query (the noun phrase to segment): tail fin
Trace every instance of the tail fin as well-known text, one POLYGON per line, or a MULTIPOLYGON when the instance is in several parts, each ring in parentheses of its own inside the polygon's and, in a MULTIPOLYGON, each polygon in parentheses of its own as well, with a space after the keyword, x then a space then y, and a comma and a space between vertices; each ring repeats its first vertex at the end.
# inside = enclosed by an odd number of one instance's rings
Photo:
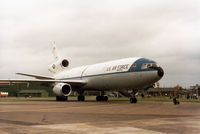
POLYGON ((56 61, 60 59, 60 56, 58 52, 57 53, 57 48, 55 44, 55 41, 52 41, 51 44, 53 48, 52 51, 52 55, 53 53, 54 58, 56 61))
POLYGON ((48 70, 52 73, 57 73, 65 69, 69 66, 69 61, 66 59, 62 59, 57 51, 56 44, 55 46, 55 41, 54 41, 52 42, 51 43, 52 47, 53 45, 52 53, 54 57, 55 61, 54 63, 50 65, 48 70))

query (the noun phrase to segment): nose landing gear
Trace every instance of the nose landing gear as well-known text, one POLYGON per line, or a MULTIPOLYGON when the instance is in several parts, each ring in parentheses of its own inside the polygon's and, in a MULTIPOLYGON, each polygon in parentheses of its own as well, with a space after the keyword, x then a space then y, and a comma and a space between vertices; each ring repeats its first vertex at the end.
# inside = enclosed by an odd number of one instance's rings
POLYGON ((130 103, 137 103, 137 98, 135 97, 131 97, 130 99, 130 103))
POLYGON ((177 100, 176 96, 174 99, 173 97, 173 101, 174 105, 180 104, 181 103, 177 100))

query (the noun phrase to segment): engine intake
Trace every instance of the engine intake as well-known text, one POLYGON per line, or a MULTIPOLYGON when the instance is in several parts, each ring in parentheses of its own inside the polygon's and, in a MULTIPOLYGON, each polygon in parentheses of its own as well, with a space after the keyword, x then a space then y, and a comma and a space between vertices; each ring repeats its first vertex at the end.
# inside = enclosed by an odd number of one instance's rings
POLYGON ((59 60, 56 62, 50 65, 50 66, 48 70, 53 73, 56 73, 63 70, 69 66, 69 61, 66 59, 62 59, 64 60, 59 60))
POLYGON ((67 67, 69 64, 68 60, 64 59, 62 62, 62 66, 65 67, 67 67))
POLYGON ((71 91, 71 89, 69 85, 64 85, 62 88, 62 93, 66 95, 68 95, 71 91))
POLYGON ((53 87, 53 91, 56 95, 57 96, 69 96, 71 94, 72 90, 71 86, 69 84, 63 83, 59 83, 57 84, 53 87))

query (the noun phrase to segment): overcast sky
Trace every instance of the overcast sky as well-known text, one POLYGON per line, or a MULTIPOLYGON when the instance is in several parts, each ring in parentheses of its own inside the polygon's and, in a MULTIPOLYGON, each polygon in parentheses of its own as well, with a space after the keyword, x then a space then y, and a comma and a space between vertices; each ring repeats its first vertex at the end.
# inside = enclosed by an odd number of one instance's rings
POLYGON ((148 58, 154 60, 162 66, 165 71, 165 75, 160 82, 161 86, 174 86, 178 84, 184 87, 188 87, 195 84, 200 84, 200 0, 16 0, 0 0, 0 78, 19 78, 13 73, 21 72, 45 75, 51 75, 46 68, 53 62, 53 58, 51 51, 50 41, 54 40, 61 55, 69 59, 71 67, 85 65, 122 58, 139 56, 148 58))

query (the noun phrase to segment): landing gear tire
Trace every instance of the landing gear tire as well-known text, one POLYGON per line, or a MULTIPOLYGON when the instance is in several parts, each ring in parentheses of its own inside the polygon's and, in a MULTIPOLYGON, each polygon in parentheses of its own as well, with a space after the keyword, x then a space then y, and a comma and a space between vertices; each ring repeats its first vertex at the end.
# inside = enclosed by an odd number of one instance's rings
POLYGON ((68 100, 68 96, 56 96, 56 101, 67 101, 68 100))
POLYGON ((101 96, 97 96, 96 99, 96 101, 101 101, 101 96))
POLYGON ((79 95, 78 97, 78 101, 85 101, 85 96, 83 96, 79 95))
POLYGON ((56 96, 56 101, 60 101, 60 96, 56 96))
POLYGON ((105 101, 108 101, 108 97, 106 96, 105 95, 103 100, 105 101))
POLYGON ((97 96, 96 99, 96 101, 108 101, 108 97, 106 96, 97 96))
POLYGON ((137 103, 137 98, 130 98, 130 103, 137 103))

